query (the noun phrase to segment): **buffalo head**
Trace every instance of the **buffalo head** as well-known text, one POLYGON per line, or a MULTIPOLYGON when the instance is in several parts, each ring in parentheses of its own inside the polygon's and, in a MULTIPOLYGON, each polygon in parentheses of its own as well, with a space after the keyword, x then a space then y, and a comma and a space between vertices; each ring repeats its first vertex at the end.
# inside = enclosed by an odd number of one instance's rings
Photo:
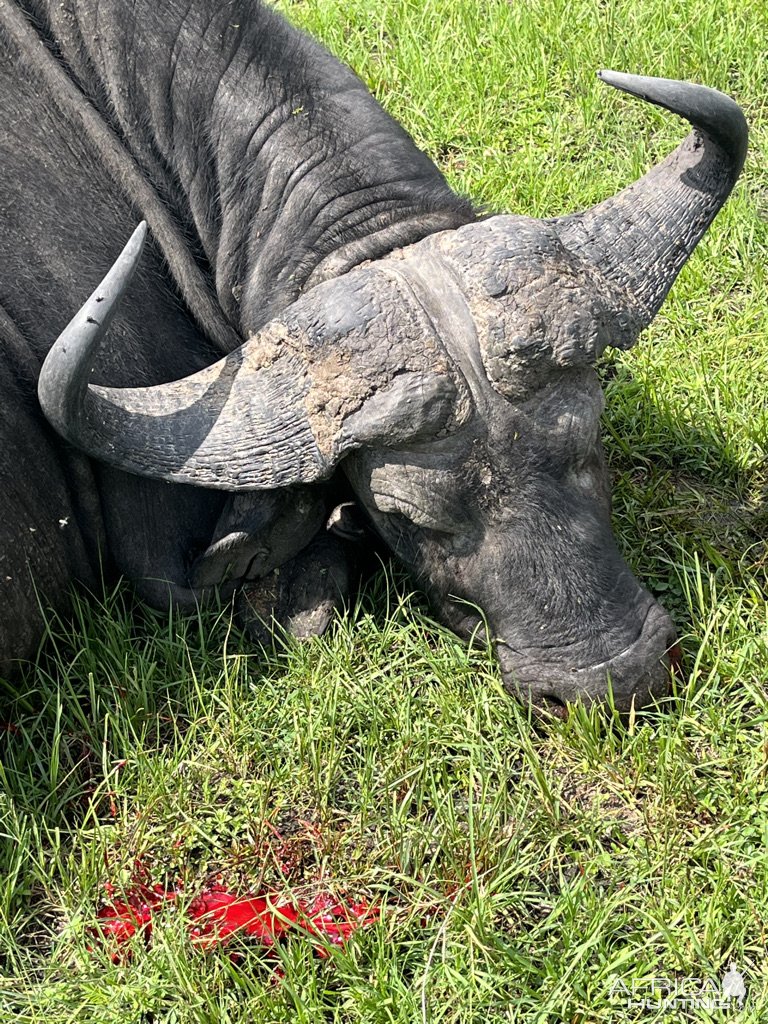
POLYGON ((314 287, 227 357, 184 380, 148 388, 110 389, 87 382, 96 351, 140 255, 143 233, 140 228, 105 280, 52 348, 40 378, 40 401, 49 419, 66 438, 98 458, 140 475, 233 491, 272 489, 322 480, 341 466, 380 534, 430 594, 438 613, 458 632, 472 633, 485 613, 509 690, 538 704, 603 697, 610 681, 618 707, 641 704, 666 687, 674 632, 669 616, 632 575, 619 553, 611 532, 609 483, 600 442, 601 393, 593 366, 607 345, 628 348, 655 315, 681 267, 729 194, 744 161, 747 125, 732 100, 705 87, 605 72, 604 81, 686 117, 695 129, 673 154, 632 186, 587 212, 550 221, 498 215, 443 232, 314 287))

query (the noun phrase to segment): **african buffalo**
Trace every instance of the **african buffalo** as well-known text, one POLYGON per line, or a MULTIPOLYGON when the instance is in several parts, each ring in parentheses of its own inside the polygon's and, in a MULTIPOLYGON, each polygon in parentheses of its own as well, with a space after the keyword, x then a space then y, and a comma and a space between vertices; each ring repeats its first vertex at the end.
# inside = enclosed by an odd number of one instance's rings
POLYGON ((309 576, 342 586, 345 574, 325 525, 338 504, 353 495, 375 531, 429 595, 438 614, 460 634, 474 631, 484 610, 508 690, 539 705, 603 697, 610 681, 618 707, 641 704, 666 687, 674 626, 662 608, 632 576, 613 540, 599 422, 603 399, 593 365, 607 345, 628 349, 655 315, 677 274, 730 192, 744 162, 747 128, 735 102, 706 87, 603 71, 604 82, 686 117, 694 130, 669 157, 629 188, 584 213, 546 220, 480 213, 458 195, 351 71, 257 0, 5 0, 0 6, 0 156, 3 272, 0 289, 2 420, 0 555, 0 664, 32 655, 42 633, 41 600, 64 609, 72 582, 94 586, 100 575, 122 573, 155 606, 193 607, 215 588, 272 587, 277 567, 295 589, 273 587, 283 618, 324 626, 328 594, 304 584, 309 576), (141 260, 143 226, 114 260, 139 220, 147 221, 151 242, 141 260))

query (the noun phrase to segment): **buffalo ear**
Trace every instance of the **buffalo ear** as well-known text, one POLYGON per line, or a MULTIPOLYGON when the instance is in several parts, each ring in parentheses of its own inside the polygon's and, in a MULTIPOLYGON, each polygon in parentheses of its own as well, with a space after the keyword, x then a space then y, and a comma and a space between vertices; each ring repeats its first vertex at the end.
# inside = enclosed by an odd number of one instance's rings
POLYGON ((293 557, 308 544, 322 526, 325 515, 325 501, 322 491, 306 487, 294 487, 285 489, 233 494, 228 496, 209 545, 189 568, 189 585, 195 588, 219 585, 224 581, 261 578, 293 557))
MULTIPOLYGON (((195 562, 190 571, 191 586, 198 587, 217 584, 222 580, 262 576, 292 557, 308 543, 322 525, 325 507, 321 493, 309 487, 290 486, 266 491, 235 493, 229 498, 208 548, 195 562)), ((446 377, 407 371, 397 376, 389 386, 376 392, 345 420, 339 445, 339 455, 368 446, 391 446, 437 435, 452 414, 456 395, 454 386, 446 377)), ((294 485, 296 480, 285 480, 283 484, 294 485)))

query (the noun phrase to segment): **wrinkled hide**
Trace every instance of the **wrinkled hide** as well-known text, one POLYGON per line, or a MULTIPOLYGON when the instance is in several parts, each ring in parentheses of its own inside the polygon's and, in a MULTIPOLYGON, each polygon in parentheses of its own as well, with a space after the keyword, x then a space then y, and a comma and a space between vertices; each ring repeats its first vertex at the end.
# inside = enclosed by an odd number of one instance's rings
POLYGON ((302 549, 335 505, 332 494, 289 492, 240 500, 192 486, 170 485, 78 456, 62 443, 41 415, 34 388, 41 363, 58 333, 115 258, 139 218, 150 223, 153 237, 126 302, 111 323, 112 350, 101 352, 91 380, 115 386, 172 381, 206 367, 298 297, 305 287, 441 229, 472 220, 471 205, 451 193, 439 172, 373 99, 354 74, 267 8, 249 0, 125 4, 116 0, 8 0, 0 8, 0 261, 0 339, 2 343, 3 441, 0 463, 2 588, 0 592, 0 672, 34 655, 44 630, 42 608, 65 612, 72 583, 94 586, 123 574, 153 606, 194 609, 216 582, 234 590, 238 573, 267 573, 302 549))

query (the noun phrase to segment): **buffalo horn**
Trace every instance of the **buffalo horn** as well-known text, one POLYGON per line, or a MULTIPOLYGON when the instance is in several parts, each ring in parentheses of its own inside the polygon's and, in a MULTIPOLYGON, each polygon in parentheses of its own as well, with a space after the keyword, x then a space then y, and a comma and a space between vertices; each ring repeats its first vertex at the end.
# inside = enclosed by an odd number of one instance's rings
POLYGON ((372 442, 392 445, 421 436, 434 436, 450 426, 457 397, 451 365, 430 323, 399 274, 371 266, 318 285, 225 358, 179 381, 138 388, 109 388, 90 383, 91 372, 104 336, 140 260, 146 229, 140 225, 105 278, 50 349, 39 378, 38 393, 43 412, 59 433, 80 449, 123 470, 157 479, 231 491, 262 490, 315 481, 329 476, 343 454, 372 442))
POLYGON ((693 126, 693 130, 674 152, 634 184, 589 210, 553 221, 566 248, 586 258, 628 297, 625 309, 616 311, 625 333, 635 337, 655 316, 679 272, 730 193, 745 161, 748 131, 742 111, 731 98, 709 87, 667 79, 644 77, 603 70, 598 76, 609 85, 680 115, 693 126))

